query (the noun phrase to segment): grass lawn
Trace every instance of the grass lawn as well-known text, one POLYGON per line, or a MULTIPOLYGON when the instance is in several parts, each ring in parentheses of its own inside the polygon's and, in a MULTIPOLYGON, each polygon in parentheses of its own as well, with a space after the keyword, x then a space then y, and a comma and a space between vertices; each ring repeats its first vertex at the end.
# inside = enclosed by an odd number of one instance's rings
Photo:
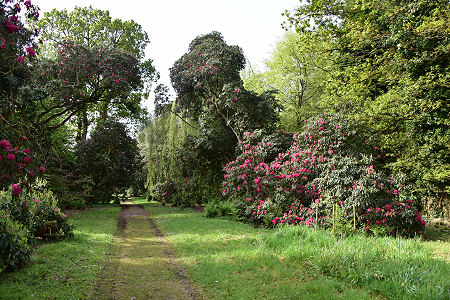
POLYGON ((71 218, 71 224, 75 225, 74 239, 51 243, 46 243, 39 246, 31 257, 31 265, 13 273, 0 275, 0 299, 86 299, 95 287, 99 272, 104 265, 113 239, 117 229, 117 216, 120 210, 119 206, 78 213, 71 218))
POLYGON ((394 238, 378 238, 359 235, 348 237, 335 237, 329 232, 319 230, 318 232, 304 227, 287 227, 274 230, 258 229, 246 224, 219 218, 209 219, 197 212, 161 206, 141 200, 134 201, 144 205, 162 229, 191 278, 202 287, 208 297, 218 299, 450 299, 450 267, 447 254, 450 250, 449 242, 423 242, 419 240, 394 238))

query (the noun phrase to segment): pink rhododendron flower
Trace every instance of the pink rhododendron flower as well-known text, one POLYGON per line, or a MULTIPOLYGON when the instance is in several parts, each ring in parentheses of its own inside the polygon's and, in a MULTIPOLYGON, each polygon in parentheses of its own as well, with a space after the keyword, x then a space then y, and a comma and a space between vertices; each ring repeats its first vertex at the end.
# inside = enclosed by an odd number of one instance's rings
POLYGON ((24 63, 25 62, 25 58, 23 56, 19 56, 17 59, 18 62, 20 63, 24 63))
POLYGON ((40 167, 39 169, 43 174, 45 171, 45 167, 40 167))
POLYGON ((18 196, 20 195, 22 191, 18 184, 13 184, 12 187, 13 191, 13 195, 17 197, 18 196))
POLYGON ((15 155, 13 154, 8 154, 7 157, 8 160, 15 160, 15 155))

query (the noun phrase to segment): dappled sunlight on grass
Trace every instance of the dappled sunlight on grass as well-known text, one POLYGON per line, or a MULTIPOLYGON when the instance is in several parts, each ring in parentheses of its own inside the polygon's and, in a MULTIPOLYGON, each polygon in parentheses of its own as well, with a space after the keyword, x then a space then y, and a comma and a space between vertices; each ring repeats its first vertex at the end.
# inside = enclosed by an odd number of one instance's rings
POLYGON ((120 209, 116 207, 77 213, 70 221, 75 226, 74 239, 40 245, 32 257, 31 265, 11 274, 2 275, 0 287, 0 298, 13 299, 82 299, 88 296, 94 287, 98 273, 104 264, 117 227, 117 216, 120 209))
POLYGON ((267 299, 284 298, 363 299, 380 298, 441 299, 449 289, 449 265, 426 249, 430 245, 419 240, 370 237, 358 235, 344 237, 334 236, 329 232, 302 227, 292 227, 270 230, 255 228, 249 225, 223 219, 209 219, 195 212, 151 205, 144 205, 157 220, 170 242, 174 247, 179 258, 186 266, 191 277, 205 288, 211 298, 226 299, 230 298, 251 299, 267 299))

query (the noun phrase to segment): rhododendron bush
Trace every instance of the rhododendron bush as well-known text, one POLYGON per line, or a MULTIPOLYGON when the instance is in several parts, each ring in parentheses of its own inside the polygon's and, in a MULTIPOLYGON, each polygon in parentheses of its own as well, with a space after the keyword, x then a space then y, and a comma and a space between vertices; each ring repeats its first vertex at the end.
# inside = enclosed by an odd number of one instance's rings
POLYGON ((31 246, 35 244, 36 240, 55 240, 73 237, 73 228, 68 222, 66 216, 58 207, 58 201, 51 192, 44 188, 42 180, 30 188, 25 190, 19 194, 14 196, 8 191, 0 191, 0 272, 5 270, 10 271, 21 267, 29 261, 31 250, 31 246))
POLYGON ((383 159, 383 155, 377 146, 372 146, 375 141, 366 139, 356 126, 348 123, 343 115, 325 115, 305 121, 304 132, 292 134, 292 140, 286 151, 282 151, 273 159, 267 156, 278 144, 272 135, 255 143, 255 133, 248 133, 246 139, 239 143, 241 154, 226 167, 223 185, 223 193, 235 202, 241 217, 258 224, 277 224, 281 223, 310 225, 317 222, 325 225, 330 224, 330 212, 332 207, 337 205, 345 211, 344 216, 350 222, 354 217, 360 228, 370 231, 372 226, 389 226, 393 232, 405 235, 412 235, 423 231, 425 223, 410 202, 399 197, 403 186, 384 174, 380 167, 379 160, 383 159), (366 214, 375 210, 377 214, 366 214))

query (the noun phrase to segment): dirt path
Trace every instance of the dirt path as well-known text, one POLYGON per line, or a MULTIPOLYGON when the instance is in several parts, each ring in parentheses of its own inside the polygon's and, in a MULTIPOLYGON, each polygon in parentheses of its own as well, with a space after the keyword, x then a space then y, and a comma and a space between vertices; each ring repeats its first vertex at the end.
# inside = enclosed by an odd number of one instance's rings
POLYGON ((131 203, 124 203, 119 217, 118 230, 118 244, 112 251, 111 260, 105 268, 97 284, 97 288, 91 298, 98 299, 202 299, 200 293, 194 288, 186 277, 183 268, 177 263, 174 255, 163 235, 149 214, 142 206, 131 203))

